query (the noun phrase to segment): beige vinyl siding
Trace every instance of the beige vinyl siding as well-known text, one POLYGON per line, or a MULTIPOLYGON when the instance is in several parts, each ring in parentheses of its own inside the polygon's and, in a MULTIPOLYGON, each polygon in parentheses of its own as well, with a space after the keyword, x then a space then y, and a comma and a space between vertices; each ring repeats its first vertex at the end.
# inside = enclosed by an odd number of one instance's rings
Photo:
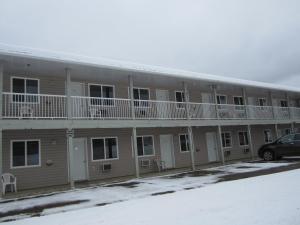
POLYGON ((65 130, 11 130, 9 131, 3 131, 3 172, 8 172, 14 174, 17 178, 17 183, 18 189, 25 189, 49 186, 65 184, 68 183, 67 151, 66 132, 65 130), (11 160, 10 152, 11 146, 11 140, 26 140, 29 139, 40 139, 41 165, 40 167, 24 168, 16 168, 12 169, 10 164, 11 160), (50 166, 46 164, 47 160, 50 160, 54 163, 50 166))

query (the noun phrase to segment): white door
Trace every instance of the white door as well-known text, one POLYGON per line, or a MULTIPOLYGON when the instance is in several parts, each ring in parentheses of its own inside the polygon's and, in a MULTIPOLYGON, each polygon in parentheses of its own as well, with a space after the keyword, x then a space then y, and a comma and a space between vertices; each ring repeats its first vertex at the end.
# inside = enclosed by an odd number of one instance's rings
POLYGON ((160 144, 161 156, 161 160, 165 162, 166 168, 173 168, 174 166, 174 160, 173 143, 173 136, 171 135, 160 135, 160 144))
POLYGON ((259 109, 255 106, 257 105, 255 101, 255 98, 253 97, 248 97, 247 101, 248 99, 247 105, 250 105, 250 107, 248 107, 248 114, 250 115, 247 115, 251 118, 257 118, 256 111, 259 109))
MULTIPOLYGON (((87 116, 86 113, 87 111, 85 106, 87 105, 85 101, 88 99, 82 98, 74 98, 73 101, 74 106, 73 107, 73 116, 78 118, 87 116)), ((84 85, 83 83, 75 82, 71 82, 71 96, 85 96, 85 90, 84 85)))
POLYGON ((217 139, 216 132, 207 132, 206 134, 206 138, 208 154, 208 161, 210 162, 214 162, 219 160, 218 154, 217 139))
POLYGON ((71 169, 72 169, 73 179, 76 181, 82 180, 86 180, 87 178, 86 151, 86 139, 84 138, 74 138, 73 141, 73 157, 71 169))
POLYGON ((205 103, 210 103, 208 104, 203 105, 202 110, 202 117, 205 118, 211 118, 216 115, 215 114, 214 112, 215 106, 211 105, 208 105, 214 103, 214 99, 212 94, 210 93, 204 93, 200 94, 202 95, 202 102, 205 103))
MULTIPOLYGON (((168 118, 169 116, 168 114, 169 110, 167 110, 171 107, 167 107, 167 104, 165 103, 159 103, 158 101, 157 106, 157 110, 159 119, 160 118, 168 118)), ((157 89, 156 92, 156 100, 159 101, 169 101, 169 94, 168 90, 161 90, 157 89)))

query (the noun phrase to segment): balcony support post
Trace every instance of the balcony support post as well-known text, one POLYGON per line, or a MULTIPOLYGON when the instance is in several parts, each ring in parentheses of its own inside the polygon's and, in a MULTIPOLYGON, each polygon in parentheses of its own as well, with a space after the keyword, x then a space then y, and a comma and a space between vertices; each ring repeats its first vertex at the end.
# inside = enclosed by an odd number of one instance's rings
POLYGON ((77 165, 74 165, 74 151, 73 144, 74 130, 69 128, 66 132, 67 139, 68 153, 68 167, 69 181, 71 189, 73 189, 75 187, 74 180, 73 167, 77 165))
POLYGON ((290 101, 288 93, 285 93, 287 104, 288 109, 289 119, 292 120, 292 114, 290 106, 290 101))
POLYGON ((130 102, 131 112, 131 116, 133 120, 135 119, 135 115, 134 102, 134 98, 133 83, 133 79, 132 75, 129 75, 128 78, 129 86, 130 102))
POLYGON ((3 107, 3 63, 0 62, 0 119, 2 119, 3 107))
POLYGON ((220 149, 219 147, 220 151, 221 159, 223 165, 225 165, 224 148, 223 150, 222 139, 222 132, 221 127, 222 126, 218 125, 218 129, 219 143, 220 149))
POLYGON ((139 162, 138 156, 137 141, 137 136, 136 127, 133 127, 132 130, 132 142, 134 153, 135 169, 136 174, 136 178, 140 178, 139 162))
POLYGON ((216 114, 216 118, 219 119, 218 105, 217 98, 217 89, 216 85, 212 85, 213 92, 214 98, 215 110, 216 114))
POLYGON ((274 107, 273 103, 272 94, 270 90, 269 92, 269 97, 270 105, 272 108, 272 115, 273 119, 276 119, 276 116, 274 107))
POLYGON ((279 132, 278 128, 278 124, 275 124, 275 131, 276 139, 280 138, 279 137, 279 135, 278 130, 279 132))
POLYGON ((295 123, 293 121, 291 124, 291 133, 294 133, 295 131, 295 123))
POLYGON ((71 90, 71 73, 69 68, 67 68, 65 69, 66 79, 66 92, 67 100, 66 98, 67 102, 67 117, 68 119, 72 119, 72 107, 71 90))
MULTIPOLYGON (((188 130, 189 146, 191 157, 191 165, 192 171, 195 171, 196 167, 195 166, 195 157, 194 155, 195 151, 194 147, 193 136, 192 127, 190 126, 188 126, 188 130)), ((190 112, 190 105, 189 100, 190 102, 188 88, 186 82, 183 82, 184 94, 185 105, 186 115, 186 119, 189 121, 191 119, 190 112)))
POLYGON ((248 103, 246 92, 245 88, 242 88, 243 95, 243 99, 245 108, 246 118, 248 119, 249 118, 248 103))
POLYGON ((251 157, 253 161, 254 159, 254 151, 252 137, 251 126, 249 125, 247 125, 249 140, 249 146, 251 154, 251 157))

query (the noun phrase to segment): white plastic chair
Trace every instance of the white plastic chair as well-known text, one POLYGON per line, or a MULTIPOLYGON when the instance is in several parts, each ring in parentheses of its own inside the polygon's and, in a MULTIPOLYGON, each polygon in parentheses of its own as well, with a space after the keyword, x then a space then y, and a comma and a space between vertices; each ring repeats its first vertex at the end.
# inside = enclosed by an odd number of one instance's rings
POLYGON ((7 173, 5 173, 1 175, 2 187, 2 192, 4 196, 6 191, 6 186, 12 186, 14 187, 14 191, 17 192, 16 181, 17 183, 17 179, 13 174, 7 173))

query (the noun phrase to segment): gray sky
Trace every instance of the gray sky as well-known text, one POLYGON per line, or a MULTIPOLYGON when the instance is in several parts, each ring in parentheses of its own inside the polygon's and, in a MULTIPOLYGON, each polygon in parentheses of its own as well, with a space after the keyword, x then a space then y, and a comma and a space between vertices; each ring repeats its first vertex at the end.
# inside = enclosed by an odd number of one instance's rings
POLYGON ((219 75, 298 86, 300 81, 300 0, 170 0, 35 0, 0 0, 0 42, 4 43, 48 50, 79 54, 94 57, 102 57, 188 70, 219 75))

